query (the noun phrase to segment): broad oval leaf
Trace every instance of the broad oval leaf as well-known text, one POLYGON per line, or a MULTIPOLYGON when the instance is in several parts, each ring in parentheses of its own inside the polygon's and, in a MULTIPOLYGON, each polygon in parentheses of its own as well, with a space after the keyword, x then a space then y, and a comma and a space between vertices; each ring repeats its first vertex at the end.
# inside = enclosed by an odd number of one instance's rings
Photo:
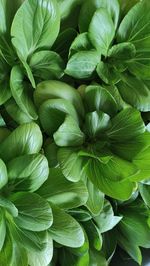
POLYGON ((12 42, 17 51, 20 58, 26 61, 29 55, 31 55, 35 50, 43 48, 50 48, 54 42, 57 36, 59 31, 60 19, 59 13, 56 1, 54 0, 48 1, 50 0, 26 0, 21 6, 18 10, 14 18, 11 29, 12 42))
POLYGON ((88 159, 84 158, 78 154, 79 150, 78 148, 73 148, 67 147, 69 148, 60 148, 58 151, 58 160, 64 176, 70 181, 74 182, 78 182, 81 178, 84 179, 85 175, 85 171, 88 161, 88 159))
POLYGON ((5 211, 9 212, 13 217, 17 217, 18 215, 18 210, 12 202, 8 199, 1 196, 0 197, 0 206, 5 209, 5 211))
POLYGON ((83 4, 81 8, 79 19, 79 28, 81 32, 85 32, 87 31, 91 20, 96 10, 100 8, 105 8, 108 12, 111 17, 116 28, 118 23, 119 17, 119 5, 118 0, 85 0, 87 1, 83 1, 83 4))
POLYGON ((111 17, 108 12, 104 8, 100 8, 95 12, 93 17, 89 26, 88 33, 89 38, 93 45, 101 55, 102 54, 106 56, 108 52, 108 50, 113 39, 115 34, 115 28, 112 20, 111 17))
POLYGON ((39 152, 41 148, 42 144, 42 135, 40 129, 38 125, 32 122, 33 123, 28 123, 21 125, 17 128, 1 143, 0 148, 0 156, 4 161, 8 161, 14 158, 15 157, 26 154, 33 154, 39 152))
POLYGON ((115 98, 104 88, 98 85, 90 85, 86 87, 85 94, 85 101, 87 108, 87 109, 89 112, 98 111, 103 111, 103 112, 108 114, 111 116, 113 116, 116 112, 117 114, 117 104, 115 98))
POLYGON ((112 140, 117 140, 115 141, 121 142, 129 140, 145 132, 145 125, 141 117, 141 116, 140 112, 132 108, 126 108, 116 115, 111 121, 112 125, 108 131, 107 133, 108 137, 112 140))
POLYGON ((128 74, 128 75, 123 74, 121 81, 117 84, 117 87, 121 96, 122 96, 123 100, 137 109, 143 112, 145 112, 150 111, 150 82, 148 81, 143 81, 138 78, 128 74))
POLYGON ((84 133, 80 130, 79 126, 76 120, 71 117, 70 115, 66 115, 66 117, 63 123, 53 135, 55 143, 59 146, 65 147, 66 146, 78 146, 82 145, 85 139, 84 133))
POLYGON ((30 155, 25 155, 15 158, 8 162, 7 166, 8 170, 8 176, 9 182, 15 186, 15 191, 28 191, 33 192, 37 190, 45 181, 48 177, 49 171, 48 164, 47 160, 45 156, 41 154, 28 154, 30 155))
POLYGON ((68 75, 78 79, 83 79, 90 78, 92 75, 100 59, 100 55, 95 51, 81 51, 76 53, 69 59, 69 60, 66 67, 65 72, 68 75))
POLYGON ((86 202, 88 198, 88 191, 85 184, 81 181, 77 182, 74 183, 67 180, 63 175, 60 169, 58 168, 51 168, 50 171, 49 176, 47 180, 41 187, 37 192, 39 194, 50 202, 56 205, 61 208, 65 209, 69 209, 78 207, 86 203, 86 202))
POLYGON ((53 218, 53 223, 51 227, 48 231, 50 232, 50 234, 55 241, 65 246, 67 246, 75 248, 82 246, 85 240, 84 235, 82 228, 76 220, 64 211, 61 209, 55 206, 52 206, 53 218))
POLYGON ((50 51, 39 51, 35 53, 34 53, 31 58, 30 61, 30 66, 33 72, 33 75, 43 80, 54 79, 60 79, 63 75, 64 63, 61 57, 56 52, 50 51))
POLYGON ((50 80, 48 81, 44 81, 38 84, 37 88, 34 93, 34 97, 35 103, 38 107, 46 100, 50 99, 54 99, 61 98, 70 101, 74 106, 79 114, 82 116, 84 115, 84 109, 82 101, 80 95, 76 89, 66 83, 59 81, 54 80, 50 80))
POLYGON ((125 42, 127 41, 133 43, 138 51, 143 50, 149 49, 150 41, 150 14, 149 10, 150 6, 150 2, 146 0, 142 1, 141 1, 131 8, 130 10, 124 18, 121 23, 117 33, 117 38, 118 42, 125 42))
POLYGON ((15 221, 18 226, 24 229, 25 229, 37 232, 42 231, 47 229, 51 226, 53 221, 52 212, 49 203, 44 199, 37 194, 28 192, 18 192, 9 197, 13 203, 14 203, 18 210, 18 217, 15 218, 15 221))

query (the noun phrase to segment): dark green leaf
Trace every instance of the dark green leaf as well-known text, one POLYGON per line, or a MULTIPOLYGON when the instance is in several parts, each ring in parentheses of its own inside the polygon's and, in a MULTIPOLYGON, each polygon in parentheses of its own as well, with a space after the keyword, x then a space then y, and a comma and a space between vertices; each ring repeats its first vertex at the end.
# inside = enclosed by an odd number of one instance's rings
POLYGON ((109 14, 106 9, 102 8, 99 8, 94 14, 90 23, 88 33, 89 33, 88 35, 93 45, 97 50, 101 54, 102 54, 106 56, 108 52, 108 50, 113 39, 115 34, 115 28, 112 20, 110 15, 109 14))
POLYGON ((96 85, 89 85, 91 86, 87 86, 85 92, 85 101, 89 112, 98 111, 102 111, 105 113, 109 114, 110 116, 114 115, 117 111, 117 105, 115 100, 113 96, 104 88, 100 86, 96 85))
POLYGON ((64 63, 61 57, 56 53, 52 51, 38 51, 32 55, 30 62, 30 66, 33 72, 34 76, 38 77, 44 80, 53 79, 57 79, 61 78, 63 74, 64 64, 64 63))
POLYGON ((20 155, 29 154, 33 154, 39 152, 41 148, 42 144, 42 135, 40 129, 38 125, 34 123, 29 123, 21 125, 17 128, 1 143, 0 148, 0 156, 4 161, 8 161, 20 155))
POLYGON ((129 140, 145 132, 145 125, 141 117, 141 116, 140 112, 132 108, 126 108, 116 115, 111 121, 112 125, 108 131, 107 133, 108 137, 112 140, 117 140, 117 142, 121 142, 129 140))
POLYGON ((50 99, 54 99, 61 98, 67 100, 74 105, 74 106, 79 114, 82 116, 84 115, 84 109, 82 101, 80 95, 76 89, 75 89, 71 86, 63 82, 50 80, 52 81, 45 81, 38 84, 37 88, 35 91, 34 96, 35 102, 38 107, 46 100, 50 99))
POLYGON ((43 1, 43 0, 38 1, 38 0, 33 1, 31 0, 26 0, 21 6, 18 10, 14 18, 11 29, 12 41, 13 44, 16 49, 18 54, 21 59, 27 60, 28 56, 32 54, 36 50, 40 48, 50 48, 54 42, 57 36, 59 29, 60 19, 57 5, 55 0, 50 0, 52 1, 47 0, 43 1))
POLYGON ((29 88, 29 84, 24 82, 23 81, 24 76, 19 66, 14 66, 11 72, 11 76, 10 81, 11 91, 14 98, 17 104, 23 112, 29 116, 29 118, 36 120, 37 118, 36 110, 35 109, 32 99, 32 88, 29 88))
POLYGON ((82 145, 85 139, 84 133, 80 130, 79 126, 76 120, 71 117, 73 116, 67 115, 63 123, 53 135, 55 143, 59 146, 65 147, 66 146, 78 146, 82 145))
POLYGON ((66 67, 65 73, 73 77, 78 79, 87 78, 91 77, 91 76, 96 68, 97 65, 100 59, 100 55, 95 51, 82 51, 74 54, 69 60, 66 67))

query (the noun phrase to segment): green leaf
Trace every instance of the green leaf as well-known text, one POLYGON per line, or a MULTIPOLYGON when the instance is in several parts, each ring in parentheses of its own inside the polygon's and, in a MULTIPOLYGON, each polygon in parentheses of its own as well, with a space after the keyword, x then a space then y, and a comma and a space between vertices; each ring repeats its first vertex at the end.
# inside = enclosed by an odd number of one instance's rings
POLYGON ((128 42, 123 42, 125 43, 122 43, 112 46, 113 47, 109 50, 108 55, 109 59, 108 59, 110 63, 117 64, 119 60, 119 62, 126 61, 134 57, 136 53, 136 51, 135 47, 132 43, 128 42))
POLYGON ((131 257, 132 258, 140 265, 141 265, 142 261, 142 255, 140 249, 136 244, 129 242, 129 241, 125 235, 119 234, 118 239, 118 243, 120 247, 121 245, 121 249, 122 247, 131 257))
POLYGON ((21 59, 27 60, 28 56, 38 49, 45 48, 50 48, 54 42, 58 34, 60 21, 59 13, 57 5, 55 0, 50 1, 48 0, 43 1, 43 0, 38 1, 38 0, 33 1, 31 0, 26 0, 21 6, 18 10, 14 18, 11 29, 12 42, 17 51, 18 54, 21 59))
POLYGON ((6 185, 8 181, 7 170, 5 163, 0 159, 0 189, 1 189, 6 185))
POLYGON ((89 257, 90 255, 90 259, 89 266, 99 266, 99 262, 101 266, 108 266, 108 264, 105 258, 103 253, 100 252, 93 249, 93 251, 91 248, 90 252, 89 257))
POLYGON ((105 8, 108 12, 112 19, 116 28, 118 23, 119 17, 119 5, 118 0, 85 0, 87 1, 83 1, 83 4, 80 12, 79 21, 79 28, 81 32, 84 32, 88 30, 88 27, 93 16, 96 10, 100 8, 105 8))
POLYGON ((17 128, 1 143, 0 148, 0 156, 4 161, 8 161, 20 155, 28 154, 32 154, 37 153, 40 151, 42 144, 42 135, 40 129, 38 125, 34 123, 29 123, 21 125, 17 128))
POLYGON ((24 229, 30 230, 34 232, 35 231, 42 231, 47 229, 51 226, 52 222, 52 212, 50 207, 48 203, 43 198, 38 195, 34 193, 24 192, 19 192, 14 194, 10 197, 12 202, 14 203, 18 210, 18 216, 15 220, 16 224, 20 227, 24 229))
POLYGON ((107 84, 114 84, 118 83, 119 79, 120 81, 120 76, 114 66, 108 63, 104 63, 101 61, 97 66, 96 71, 98 75, 101 79, 101 80, 107 84))
POLYGON ((108 52, 108 50, 113 39, 115 34, 115 28, 112 20, 111 17, 108 12, 103 8, 99 8, 94 14, 90 23, 88 33, 89 33, 88 35, 94 47, 102 54, 106 56, 108 52))
POLYGON ((70 51, 69 56, 71 56, 77 52, 83 51, 87 51, 95 49, 94 48, 91 43, 88 37, 88 33, 86 32, 81 34, 80 34, 75 38, 70 47, 70 51))
POLYGON ((12 98, 5 103, 5 108, 7 112, 12 118, 15 121, 19 124, 21 124, 28 123, 32 121, 32 118, 22 111, 16 103, 14 99, 12 98))
POLYGON ((53 142, 50 141, 50 142, 51 143, 47 142, 44 148, 44 153, 48 161, 49 166, 50 168, 52 167, 56 167, 58 166, 57 153, 59 147, 57 147, 57 145, 53 142))
POLYGON ((5 77, 5 80, 0 80, 0 105, 4 104, 11 96, 11 92, 10 88, 9 81, 8 77, 5 77))
POLYGON ((87 179, 87 183, 86 186, 87 184, 88 194, 88 199, 85 206, 86 206, 91 213, 95 216, 96 215, 98 215, 103 207, 104 201, 104 195, 91 181, 87 179))
POLYGON ((91 112, 86 114, 85 121, 85 129, 87 134, 91 137, 97 137, 102 134, 109 128, 110 124, 110 116, 100 111, 94 111, 96 112, 91 112))
POLYGON ((14 240, 13 242, 13 249, 12 260, 10 266, 17 266, 19 264, 21 266, 27 266, 28 264, 28 260, 27 253, 24 247, 23 247, 17 243, 16 244, 14 240))
POLYGON ((41 154, 28 154, 30 155, 25 155, 17 157, 10 161, 7 165, 9 182, 13 185, 14 185, 14 189, 18 191, 28 191, 33 192, 37 190, 45 181, 48 177, 49 172, 48 163, 46 157, 41 154))
POLYGON ((52 50, 59 54, 64 60, 66 63, 68 59, 68 57, 69 51, 71 44, 74 40, 77 35, 77 31, 73 28, 66 28, 65 30, 60 32, 53 46, 52 45, 52 50), (67 43, 66 41, 67 39, 67 43))
POLYGON ((30 265, 35 266, 45 266, 49 265, 50 262, 52 258, 53 254, 53 243, 51 238, 47 233, 47 241, 48 242, 44 241, 45 246, 44 247, 41 251, 37 250, 38 251, 32 251, 28 250, 28 260, 30 265))
POLYGON ((65 209, 69 209, 78 207, 86 203, 86 202, 88 198, 88 191, 85 184, 81 181, 77 182, 74 183, 67 180, 63 175, 60 169, 58 168, 51 168, 50 170, 49 177, 47 180, 37 192, 39 194, 44 198, 48 200, 49 202, 54 204, 61 208, 65 209))
POLYGON ((84 223, 84 227, 88 236, 90 247, 95 249, 99 251, 101 250, 102 246, 102 237, 97 227, 93 221, 91 220, 89 221, 88 221, 84 223))
POLYGON ((12 242, 11 237, 9 232, 7 232, 4 244, 2 250, 0 252, 0 264, 3 265, 11 265, 12 257, 12 242))
POLYGON ((6 233, 6 226, 4 212, 2 208, 0 208, 0 236, 1 234, 0 243, 0 253, 2 249, 5 241, 6 233))
POLYGON ((36 120, 37 118, 36 110, 35 109, 32 99, 32 91, 30 87, 29 89, 29 84, 24 82, 23 81, 24 76, 19 66, 15 66, 12 68, 10 80, 11 91, 14 98, 17 104, 23 112, 27 114, 30 118, 36 120))
POLYGON ((79 94, 77 90, 71 86, 63 82, 59 81, 52 80, 50 81, 46 81, 39 83, 36 90, 35 89, 34 97, 35 103, 37 106, 38 107, 46 100, 50 99, 54 99, 61 98, 67 100, 74 105, 74 106, 79 114, 80 115, 83 117, 84 115, 84 109, 80 94, 79 94))
POLYGON ((62 76, 63 75, 64 63, 61 57, 56 52, 50 51, 39 51, 35 53, 34 53, 31 58, 30 61, 30 66, 33 72, 34 76, 38 77, 44 80, 51 79, 60 79, 62 76))
POLYGON ((136 54, 136 56, 128 61, 127 60, 127 65, 130 72, 134 75, 142 79, 143 80, 150 80, 150 52, 148 51, 140 51, 140 52, 136 54))
POLYGON ((142 197, 142 198, 147 206, 150 207, 150 186, 145 184, 139 184, 139 190, 142 197))
POLYGON ((55 143, 59 146, 65 147, 66 146, 78 146, 82 145, 85 139, 84 133, 80 130, 79 126, 76 120, 73 119, 72 116, 68 115, 66 115, 66 117, 63 123, 53 135, 55 143))
POLYGON ((68 74, 68 75, 78 79, 89 78, 91 77, 100 59, 100 55, 95 51, 81 51, 76 53, 69 59, 69 60, 66 67, 65 73, 68 74))
POLYGON ((149 215, 149 211, 145 205, 142 200, 136 200, 129 205, 125 208, 122 207, 119 211, 123 217, 121 221, 118 226, 119 232, 122 235, 126 238, 131 245, 144 247, 149 249, 150 245, 150 239, 148 221, 149 215))
POLYGON ((129 0, 125 0, 127 1, 121 0, 119 0, 120 5, 123 17, 137 2, 138 4, 139 0, 131 0, 133 1, 129 0))
POLYGON ((65 246, 73 247, 74 248, 82 246, 84 242, 84 234, 82 229, 78 222, 68 214, 66 213, 62 210, 55 206, 52 206, 53 218, 53 223, 51 227, 48 231, 50 232, 50 234, 55 241, 65 246))
POLYGON ((78 152, 79 150, 75 148, 71 148, 67 147, 69 148, 60 148, 58 151, 58 160, 60 164, 60 166, 64 176, 70 181, 74 182, 78 182, 81 178, 84 179, 85 175, 85 171, 88 161, 88 160, 80 156, 79 156, 78 152))
POLYGON ((115 100, 113 96, 104 88, 100 86, 96 85, 90 85, 86 87, 85 94, 85 100, 87 108, 89 112, 98 111, 102 111, 105 113, 109 114, 110 116, 114 115, 117 111, 117 105, 115 100))
POLYGON ((145 125, 141 117, 141 116, 140 112, 132 108, 126 108, 117 114, 111 121, 112 125, 110 128, 107 133, 108 137, 112 140, 117 140, 117 142, 120 142, 127 141, 145 132, 145 125))
POLYGON ((0 28, 0 48, 1 52, 8 63, 11 64, 13 63, 15 57, 13 49, 11 44, 10 31, 11 26, 13 19, 14 16, 21 3, 21 1, 19 0, 14 0, 13 2, 10 0, 0 0, 1 19, 0 28))
POLYGON ((143 50, 149 49, 150 39, 150 14, 149 10, 150 6, 150 2, 146 0, 142 1, 141 1, 131 8, 127 15, 126 15, 122 21, 118 30, 117 37, 117 41, 120 42, 129 42, 133 43, 138 51, 143 50))
POLYGON ((18 215, 18 211, 14 204, 9 200, 8 199, 1 196, 0 197, 0 206, 6 210, 8 212, 14 217, 17 217, 18 215))
POLYGON ((139 181, 146 179, 149 179, 150 175, 150 146, 144 150, 141 151, 134 157, 133 162, 138 168, 140 170, 135 177, 131 178, 132 180, 139 181))
POLYGON ((141 152, 150 146, 150 136, 149 132, 145 132, 145 133, 139 135, 129 140, 127 141, 129 142, 118 142, 118 140, 115 141, 117 142, 112 142, 110 148, 112 151, 114 153, 120 157, 126 160, 131 161, 141 152))
POLYGON ((137 109, 143 112, 145 112, 150 111, 150 85, 149 81, 143 81, 138 78, 128 74, 128 75, 123 74, 122 79, 117 85, 118 90, 119 88, 119 93, 120 93, 124 101, 131 105, 137 109))
POLYGON ((52 99, 45 101, 40 107, 39 112, 39 116, 42 126, 47 134, 50 136, 52 136, 58 129, 64 121, 66 114, 67 114, 71 116, 77 121, 78 121, 78 118, 77 113, 73 105, 68 101, 64 99, 52 99))
POLYGON ((81 255, 82 256, 77 256, 73 253, 68 251, 70 251, 70 250, 63 248, 60 254, 60 260, 59 258, 61 265, 62 266, 70 265, 77 266, 85 266, 89 265, 89 254, 87 251, 86 253, 81 255))
POLYGON ((80 222, 84 222, 88 221, 92 219, 92 216, 89 211, 84 208, 85 209, 80 208, 76 208, 76 209, 69 210, 69 214, 73 216, 76 220, 80 222))
POLYGON ((122 216, 115 216, 111 205, 109 202, 110 201, 105 200, 103 209, 102 210, 99 215, 94 217, 94 220, 97 225, 98 229, 99 229, 100 233, 103 233, 108 231, 115 227, 121 220, 122 218, 122 216))
POLYGON ((134 175, 137 171, 136 167, 132 164, 127 161, 123 160, 118 157, 113 157, 107 164, 103 164, 99 162, 100 161, 94 159, 90 159, 88 165, 87 164, 86 174, 97 188, 107 195, 113 198, 118 199, 124 200, 128 199, 131 195, 135 186, 133 182, 132 184, 128 179, 130 176, 134 175), (126 169, 123 172, 122 169, 126 169))

